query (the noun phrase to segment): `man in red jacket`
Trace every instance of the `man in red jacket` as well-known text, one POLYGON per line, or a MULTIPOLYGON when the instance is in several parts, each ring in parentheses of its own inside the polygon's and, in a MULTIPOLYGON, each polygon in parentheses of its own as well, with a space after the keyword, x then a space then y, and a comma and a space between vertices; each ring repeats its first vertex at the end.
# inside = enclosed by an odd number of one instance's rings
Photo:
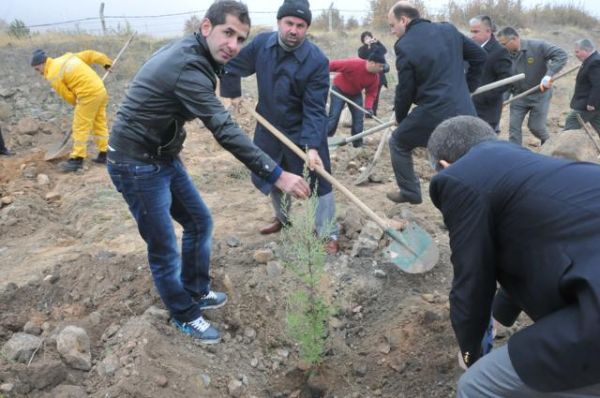
MULTIPOLYGON (((385 63, 385 59, 383 54, 379 52, 374 52, 369 56, 368 60, 357 58, 352 58, 330 61, 329 66, 331 72, 338 72, 333 81, 332 90, 337 92, 357 104, 362 106, 363 102, 362 95, 362 91, 366 90, 365 101, 365 108, 371 115, 374 102, 377 96, 379 85, 379 73, 383 70, 385 63)), ((341 113, 346 102, 332 93, 330 96, 329 119, 328 124, 328 136, 333 136, 335 134, 341 113)), ((348 104, 352 118, 352 123, 351 134, 355 135, 363 131, 363 112, 352 105, 348 104)), ((361 139, 352 142, 355 147, 361 147, 363 143, 361 139)))

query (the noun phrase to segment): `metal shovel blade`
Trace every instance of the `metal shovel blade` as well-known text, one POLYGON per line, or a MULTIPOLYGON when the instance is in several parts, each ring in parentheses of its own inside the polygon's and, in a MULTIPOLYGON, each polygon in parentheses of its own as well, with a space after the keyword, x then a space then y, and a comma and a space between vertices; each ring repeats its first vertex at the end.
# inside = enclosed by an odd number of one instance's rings
POLYGON ((64 136, 61 141, 51 145, 47 150, 45 155, 44 160, 47 161, 59 158, 64 156, 69 153, 69 146, 67 145, 71 136, 71 131, 68 131, 64 136))
POLYGON ((423 273, 429 271, 436 265, 439 259, 439 251, 437 246, 430 235, 418 225, 411 222, 401 231, 385 231, 393 238, 391 243, 386 249, 392 263, 399 267, 403 271, 409 273, 423 273))

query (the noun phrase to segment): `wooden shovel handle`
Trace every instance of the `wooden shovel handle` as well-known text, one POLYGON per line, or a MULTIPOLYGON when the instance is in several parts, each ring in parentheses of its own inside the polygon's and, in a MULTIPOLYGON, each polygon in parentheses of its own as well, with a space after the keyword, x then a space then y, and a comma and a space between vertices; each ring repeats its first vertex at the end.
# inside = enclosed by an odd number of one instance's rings
MULTIPOLYGON (((321 166, 317 166, 315 169, 317 173, 329 182, 346 196, 385 231, 388 232, 390 229, 386 222, 368 207, 357 197, 325 170, 321 166)), ((306 161, 307 157, 306 153, 302 150, 286 136, 276 128, 267 120, 255 111, 250 105, 245 102, 242 102, 242 106, 260 123, 266 128, 278 139, 298 156, 306 161)))
MULTIPOLYGON (((524 97, 531 94, 532 93, 539 91, 539 85, 537 85, 511 98, 503 103, 503 106, 505 106, 516 100, 524 97)), ((572 68, 557 75, 552 78, 552 82, 554 82, 559 79, 573 72, 574 71, 579 69, 581 65, 577 65, 572 68)))

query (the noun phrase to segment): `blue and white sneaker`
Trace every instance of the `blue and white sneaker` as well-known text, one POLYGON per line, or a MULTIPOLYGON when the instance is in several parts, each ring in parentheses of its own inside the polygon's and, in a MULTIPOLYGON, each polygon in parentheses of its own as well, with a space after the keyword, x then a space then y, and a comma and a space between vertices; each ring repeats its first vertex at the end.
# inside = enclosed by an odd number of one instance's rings
POLYGON ((198 304, 202 310, 219 308, 223 306, 227 303, 228 299, 227 294, 220 292, 209 291, 209 293, 204 296, 197 301, 198 304))
POLYGON ((221 338, 219 331, 215 328, 201 316, 200 317, 190 322, 181 322, 174 319, 171 321, 177 329, 186 334, 198 340, 204 344, 214 344, 219 343, 221 338))

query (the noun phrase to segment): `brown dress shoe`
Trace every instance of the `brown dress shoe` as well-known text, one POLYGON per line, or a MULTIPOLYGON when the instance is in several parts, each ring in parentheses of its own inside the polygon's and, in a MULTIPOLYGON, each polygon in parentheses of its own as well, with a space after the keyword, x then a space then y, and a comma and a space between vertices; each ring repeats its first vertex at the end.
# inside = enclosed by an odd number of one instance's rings
POLYGON ((336 254, 338 253, 340 249, 338 240, 332 239, 331 239, 326 242, 325 246, 325 250, 327 254, 336 254))
POLYGON ((266 235, 276 233, 280 231, 283 227, 283 223, 278 219, 274 217, 271 223, 271 224, 268 225, 264 227, 259 230, 260 234, 266 235))

